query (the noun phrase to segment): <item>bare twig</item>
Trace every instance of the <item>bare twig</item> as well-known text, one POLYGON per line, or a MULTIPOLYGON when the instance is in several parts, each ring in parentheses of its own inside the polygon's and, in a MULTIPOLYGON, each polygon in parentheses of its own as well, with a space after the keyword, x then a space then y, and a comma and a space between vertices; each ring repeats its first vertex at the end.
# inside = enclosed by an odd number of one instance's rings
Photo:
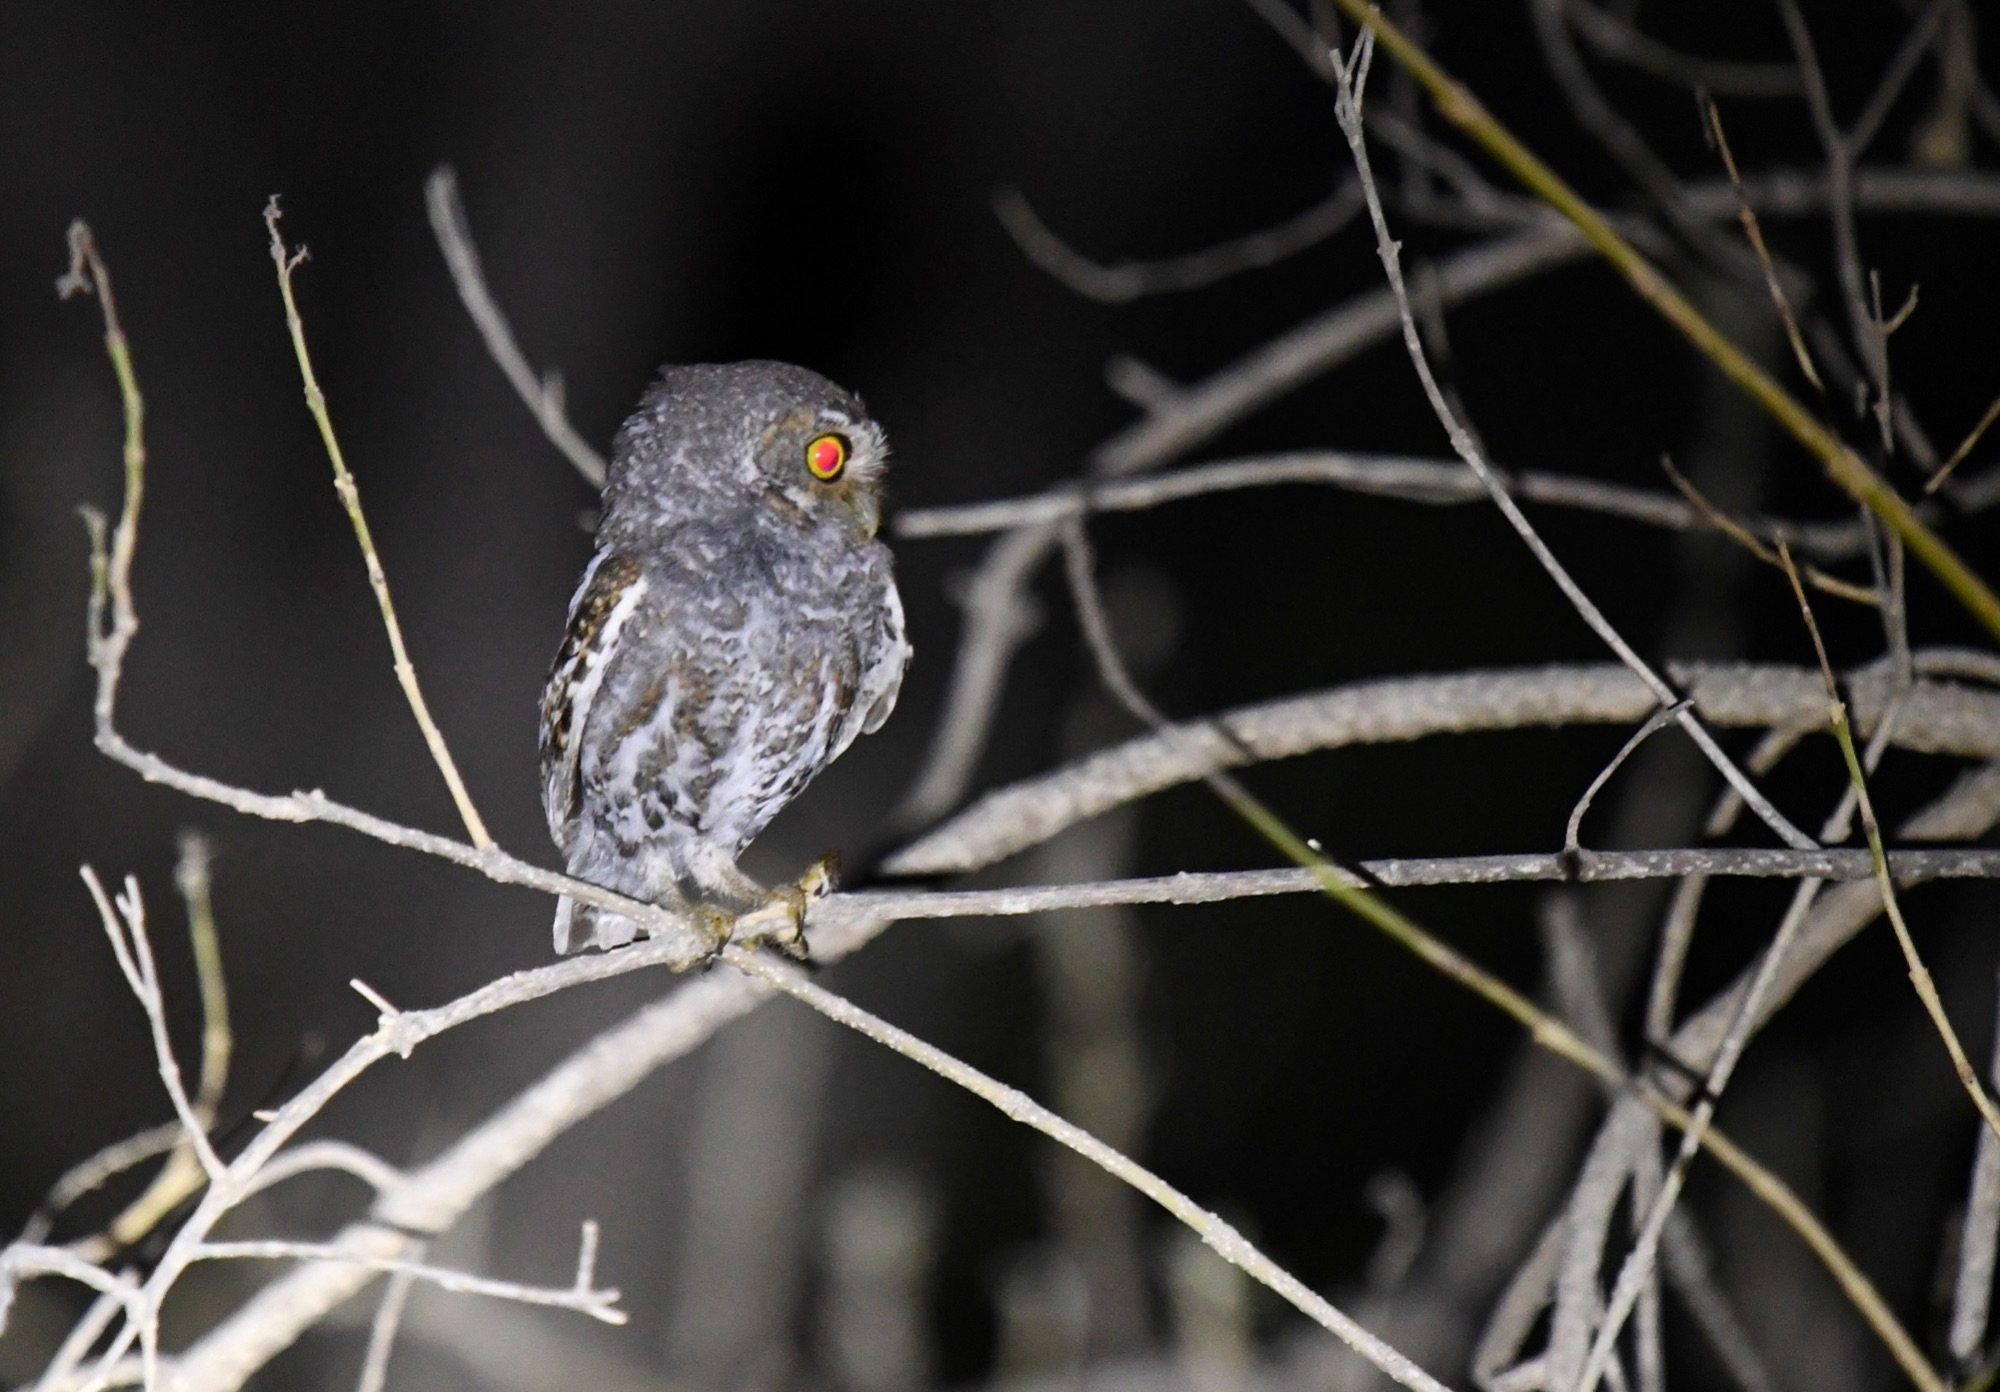
POLYGON ((1915 71, 1926 49, 1932 46, 1945 19, 1960 0, 1927 0, 1925 7, 1914 19, 1882 73, 1874 90, 1842 139, 1853 159, 1860 159, 1873 143, 1889 113, 1915 71))
POLYGON ((483 851, 495 845, 474 805, 442 735, 431 716, 409 658, 384 571, 358 496, 358 487, 344 459, 310 357, 293 289, 293 275, 307 255, 303 247, 295 254, 289 252, 278 230, 279 206, 274 196, 266 207, 264 215, 291 342, 304 386, 307 406, 314 419, 335 476, 336 491, 353 527, 392 651, 395 673, 432 757, 444 779, 471 841, 483 851))
MULTIPOLYGON (((1758 560, 1774 568, 1783 569, 1777 551, 1742 523, 1730 517, 1706 498, 1667 456, 1661 456, 1662 469, 1695 510, 1716 530, 1736 543, 1758 560)), ((1803 579, 1824 592, 1849 601, 1874 607, 1880 602, 1875 590, 1845 581, 1811 566, 1801 567, 1803 579)), ((1775 533, 1783 542, 1785 534, 1780 530, 1775 533)))
POLYGON ((408 1270, 398 1270, 390 1274, 370 1326, 369 1339, 357 1385, 357 1392, 383 1392, 389 1360, 415 1278, 408 1270))
POLYGON ((1879 319, 1871 313, 1865 291, 1866 279, 1859 249, 1852 191, 1854 154, 1834 118, 1823 73, 1805 19, 1794 0, 1777 0, 1778 8, 1798 63, 1808 110, 1824 151, 1829 188, 1829 213, 1834 235, 1836 275, 1846 307, 1852 343, 1874 390, 1884 450, 1894 448, 1889 413, 1890 392, 1886 334, 1879 332, 1879 319))
POLYGON ((172 1046, 161 989, 136 879, 126 878, 123 893, 114 901, 106 892, 94 870, 86 865, 80 873, 100 913, 101 921, 125 979, 142 1007, 150 1028, 158 1073, 194 1153, 211 1183, 223 1168, 207 1136, 207 1123, 196 1113, 172 1046))
POLYGON ((1761 269, 1768 293, 1779 314, 1795 358, 1803 374, 1816 390, 1824 394, 1825 388, 1803 338, 1753 209, 1743 194, 1742 179, 1722 125, 1719 111, 1713 100, 1703 97, 1703 107, 1715 148, 1722 161, 1730 184, 1737 193, 1739 202, 1739 219, 1761 269))
MULTIPOLYGON (((205 1130, 213 1126, 226 1088, 232 1045, 226 990, 210 895, 208 845, 196 832, 184 832, 175 877, 185 905, 203 1013, 202 1055, 197 1089, 191 1100, 192 1113, 205 1130)), ((123 1208, 98 1236, 75 1244, 75 1250, 92 1260, 108 1260, 113 1254, 138 1242, 210 1178, 188 1139, 176 1130, 167 1160, 142 1193, 123 1208)), ((144 1157, 136 1146, 128 1153, 134 1163, 144 1157)), ((101 1174, 95 1184, 115 1172, 101 1174)))
POLYGON ((928 827, 959 804, 971 784, 999 706, 1003 686, 1014 655, 1033 633, 1039 616, 1027 589, 1054 541, 1054 531, 1046 525, 1014 532, 994 543, 973 573, 961 582, 958 598, 964 621, 947 694, 921 769, 888 821, 894 834, 902 835, 928 827))
POLYGON ((1565 857, 1573 859, 1581 855, 1580 827, 1596 796, 1647 739, 1676 718, 1679 708, 1678 702, 1675 706, 1660 707, 1628 738, 1614 757, 1592 780, 1574 806, 1566 824, 1563 847, 1565 857))
MULTIPOLYGON (((69 1207, 113 1178, 142 1163, 172 1151, 183 1142, 184 1129, 178 1120, 146 1129, 108 1145, 68 1168, 57 1180, 23 1228, 18 1240, 32 1244, 44 1241, 59 1218, 69 1207)), ((110 1254, 94 1251, 83 1254, 95 1261, 110 1254)))
POLYGON ((1565 7, 1565 17, 1601 56, 1678 85, 1742 98, 1777 99, 1797 97, 1801 83, 1794 67, 1786 64, 1721 60, 1686 54, 1640 31, 1626 18, 1583 0, 1569 0, 1565 7))
POLYGON ((568 1287, 547 1287, 499 1280, 398 1258, 378 1258, 352 1254, 336 1244, 269 1240, 202 1242, 193 1251, 194 1260, 261 1260, 352 1263, 373 1271, 400 1274, 453 1293, 476 1295, 520 1304, 572 1310, 611 1325, 623 1325, 629 1317, 617 1304, 621 1293, 615 1288, 599 1288, 595 1283, 594 1268, 598 1237, 596 1223, 584 1223, 575 1276, 568 1287))
MULTIPOLYGON (((893 524, 898 537, 925 538, 982 534, 1056 521, 1083 513, 1137 511, 1218 492, 1293 484, 1326 485, 1438 507, 1489 502, 1488 489, 1457 460, 1330 450, 1302 450, 1195 465, 1147 477, 1062 485, 1025 497, 899 512, 893 524)), ((1590 512, 1674 530, 1700 530, 1704 525, 1726 530, 1722 519, 1702 507, 1664 492, 1537 470, 1494 470, 1506 490, 1523 501, 1590 512)), ((1833 560, 1865 554, 1867 531, 1860 523, 1758 517, 1736 525, 1766 536, 1784 535, 1796 552, 1833 560)))
MULTIPOLYGON (((2000 1249, 2000 1136, 1983 1127, 1978 1134, 1965 1213, 1960 1226, 1957 1267, 1947 1342, 1948 1351, 1961 1367, 1969 1364, 1979 1353, 1987 1331, 1996 1262, 1996 1249, 2000 1249)), ((2000 1088, 2000 1027, 1996 1027, 1988 1078, 2000 1088)))
POLYGON ((981 1097, 1011 1119, 1030 1126, 1070 1148, 1148 1197, 1198 1234, 1219 1255, 1277 1293, 1401 1386, 1444 1392, 1443 1386, 1403 1355, 1367 1331, 1302 1282, 1269 1259, 1241 1233, 1142 1166, 1048 1111, 1030 1098, 800 976, 796 970, 762 954, 744 954, 740 964, 731 948, 731 962, 831 1019, 890 1048, 981 1097))
POLYGON ((1529 15, 1544 62, 1580 125, 1605 150, 1680 236, 1712 264, 1736 277, 1748 271, 1742 252, 1688 206, 1684 182, 1649 144, 1643 132, 1618 109, 1598 84, 1572 38, 1567 23, 1568 0, 1530 0, 1529 15))
POLYGON ((551 371, 538 376, 520 349, 509 324, 490 291, 459 195, 455 170, 447 165, 434 170, 426 183, 426 204, 433 231, 460 297, 488 351, 551 443, 568 459, 581 477, 595 490, 604 487, 607 469, 604 457, 582 438, 567 418, 560 374, 551 371))
POLYGON ((1050 230, 1019 190, 1002 189, 993 196, 993 208, 1003 227, 1030 261, 1075 293, 1103 304, 1121 305, 1148 296, 1203 288, 1238 274, 1278 263, 1338 233, 1360 210, 1359 191, 1351 183, 1341 186, 1325 199, 1271 227, 1196 252, 1169 258, 1104 265, 1081 255, 1050 230))
POLYGON ((1982 1085, 1946 1013, 1931 976, 1922 961, 1902 914, 1892 875, 1888 871, 1882 835, 1867 788, 1866 775, 1854 743, 1846 711, 1814 615, 1788 555, 1780 549, 1819 662, 1827 694, 1829 724, 1843 756, 1875 868, 1875 878, 1883 899, 1883 905, 1904 957, 1912 985, 1945 1046, 1959 1080, 1996 1139, 2000 1139, 2000 1109, 1982 1085))
POLYGON ((179 836, 180 854, 174 876, 185 905, 203 1012, 202 1060, 195 1103, 197 1113, 212 1120, 224 1097, 233 1047, 225 979, 213 909, 210 871, 212 854, 206 837, 189 830, 179 836))
POLYGON ((301 1174, 333 1172, 345 1173, 361 1180, 378 1194, 389 1192, 403 1181, 403 1173, 373 1153, 351 1143, 329 1139, 317 1139, 290 1146, 262 1165, 242 1183, 241 1198, 245 1199, 301 1174))
POLYGON ((159 1385, 158 1312, 147 1304, 137 1284, 127 1277, 114 1274, 63 1249, 16 1242, 0 1250, 0 1332, 4 1332, 15 1292, 23 1280, 46 1275, 62 1277, 90 1287, 124 1308, 131 1334, 141 1345, 141 1373, 148 1390, 159 1385))
POLYGON ((1996 420, 2000 420, 2000 395, 1996 397, 1952 454, 1926 482, 1923 492, 1927 496, 1937 491, 1947 479, 1970 454, 1996 420))

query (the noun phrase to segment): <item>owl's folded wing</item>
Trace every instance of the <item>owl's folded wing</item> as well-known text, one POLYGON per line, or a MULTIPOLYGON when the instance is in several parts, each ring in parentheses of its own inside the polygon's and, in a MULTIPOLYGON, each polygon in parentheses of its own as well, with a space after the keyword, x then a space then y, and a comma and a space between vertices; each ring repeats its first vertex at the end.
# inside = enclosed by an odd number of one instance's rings
POLYGON ((540 747, 546 817, 557 844, 567 853, 573 840, 580 799, 581 754, 590 706, 617 651, 618 639, 648 586, 640 563, 618 553, 600 552, 588 566, 570 605, 568 626, 544 688, 540 716, 540 747))
POLYGON ((892 581, 886 591, 881 638, 863 675, 857 706, 863 713, 862 732, 872 734, 884 724, 894 709, 912 650, 906 638, 904 614, 899 594, 892 581))

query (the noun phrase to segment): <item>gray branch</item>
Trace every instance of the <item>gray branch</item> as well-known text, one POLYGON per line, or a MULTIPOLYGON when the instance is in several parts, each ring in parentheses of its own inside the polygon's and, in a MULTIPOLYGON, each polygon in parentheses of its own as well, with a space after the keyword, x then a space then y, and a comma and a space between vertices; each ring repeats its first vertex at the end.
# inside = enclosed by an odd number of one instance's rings
MULTIPOLYGON (((1057 770, 990 792, 945 824, 888 859, 885 869, 898 874, 943 874, 974 870, 1022 851, 1093 815, 1220 769, 1343 747, 1398 742, 1440 734, 1598 724, 1633 725, 1647 718, 1657 704, 1647 687, 1620 665, 1598 663, 1373 681, 1247 706, 1133 739, 1057 770)), ((1669 673, 1704 719, 1724 728, 1821 727, 1825 714, 1825 689, 1816 670, 1784 664, 1669 664, 1669 673)), ((1926 679, 1913 686, 1894 733, 1901 748, 1987 760, 2000 757, 2000 693, 1926 679)), ((1851 679, 1853 716, 1860 731, 1873 731, 1889 693, 1887 673, 1871 666, 1851 679)))

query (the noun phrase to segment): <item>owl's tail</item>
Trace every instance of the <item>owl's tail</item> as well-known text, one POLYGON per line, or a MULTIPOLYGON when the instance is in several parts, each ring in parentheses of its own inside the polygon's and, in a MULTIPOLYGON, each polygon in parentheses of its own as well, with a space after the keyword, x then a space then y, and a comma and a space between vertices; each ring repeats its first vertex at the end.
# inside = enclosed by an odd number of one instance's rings
POLYGON ((607 950, 629 944, 638 937, 638 927, 631 919, 588 905, 580 904, 567 897, 561 897, 553 927, 554 949, 560 955, 591 949, 607 950))

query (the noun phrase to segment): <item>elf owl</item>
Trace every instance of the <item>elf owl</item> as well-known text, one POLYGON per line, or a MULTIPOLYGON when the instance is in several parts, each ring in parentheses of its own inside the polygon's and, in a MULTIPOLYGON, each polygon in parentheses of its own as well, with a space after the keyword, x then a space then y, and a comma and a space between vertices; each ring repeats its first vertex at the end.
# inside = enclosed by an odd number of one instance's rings
MULTIPOLYGON (((877 538, 887 441, 856 398, 813 372, 780 362, 666 367, 615 438, 594 554, 575 593, 541 704, 541 764, 547 820, 572 876, 666 907, 703 915, 716 927, 767 903, 786 903, 795 932, 803 921, 801 887, 771 893, 737 868, 738 855, 813 777, 892 712, 910 652, 888 550, 877 538)), ((631 919, 563 898, 553 926, 556 952, 624 945, 638 934, 631 919)))

